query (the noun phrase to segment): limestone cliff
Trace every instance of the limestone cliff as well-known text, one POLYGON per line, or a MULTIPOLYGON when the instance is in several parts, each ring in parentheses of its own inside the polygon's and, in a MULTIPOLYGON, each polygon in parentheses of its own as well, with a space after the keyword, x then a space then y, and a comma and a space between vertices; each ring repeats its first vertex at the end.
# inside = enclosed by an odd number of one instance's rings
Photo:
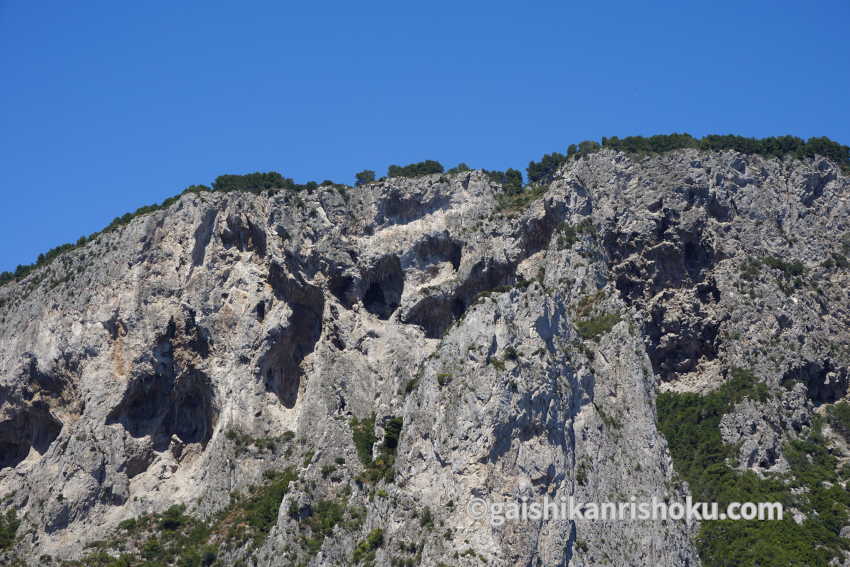
POLYGON ((546 495, 598 502, 655 496, 679 499, 688 494, 657 425, 657 392, 709 392, 728 379, 733 368, 746 368, 774 394, 768 401, 746 399, 722 418, 723 439, 738 448, 735 466, 765 475, 788 470, 783 444, 807 431, 815 414, 847 394, 850 351, 847 247, 850 182, 832 162, 766 159, 729 152, 678 151, 642 158, 604 150, 568 163, 530 199, 510 198, 482 171, 378 181, 355 189, 187 194, 165 210, 138 217, 0 291, 0 499, 22 519, 12 554, 31 565, 90 557, 93 549, 111 556, 139 551, 143 541, 120 535, 139 518, 185 504, 184 516, 217 522, 282 470, 292 477, 270 525, 207 534, 205 564, 288 565, 608 565, 699 565, 694 526, 673 522, 618 523, 546 521, 492 525, 469 517, 465 507, 472 497, 503 500, 546 495))

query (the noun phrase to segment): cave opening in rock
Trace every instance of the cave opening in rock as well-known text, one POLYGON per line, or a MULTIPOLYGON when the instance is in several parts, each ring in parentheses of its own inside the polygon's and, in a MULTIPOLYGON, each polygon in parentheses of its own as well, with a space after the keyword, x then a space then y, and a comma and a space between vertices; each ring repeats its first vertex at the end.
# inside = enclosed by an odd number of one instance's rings
POLYGON ((453 270, 457 271, 461 263, 462 257, 463 247, 462 243, 451 238, 447 232, 435 235, 429 235, 417 243, 413 248, 413 263, 419 267, 419 269, 423 269, 427 266, 448 261, 452 266, 453 270))
POLYGON ((180 378, 175 385, 169 412, 166 416, 164 422, 166 432, 176 435, 183 443, 198 443, 205 444, 211 437, 215 422, 216 410, 212 393, 212 387, 209 379, 204 373, 192 370, 180 378))
POLYGON ((404 275, 398 256, 393 255, 383 258, 371 269, 366 274, 364 279, 368 284, 365 290, 362 300, 364 306, 367 311, 381 319, 386 320, 393 314, 400 304, 404 288, 404 275))
POLYGON ((42 456, 60 433, 62 428, 62 423, 51 414, 46 404, 36 403, 19 408, 14 412, 13 416, 0 424, 0 469, 17 466, 21 462, 26 459, 32 448, 42 456))
POLYGON ((200 443, 204 446, 211 437, 217 415, 212 384, 205 374, 193 368, 189 369, 176 377, 172 374, 143 375, 131 381, 120 404, 108 417, 107 424, 120 423, 131 436, 137 438, 151 436, 156 450, 165 450, 173 434, 184 443, 200 443))
POLYGON ((350 308, 353 303, 351 295, 354 285, 354 277, 338 274, 330 276, 328 287, 331 292, 339 301, 343 305, 347 308, 350 308))
POLYGON ((200 443, 204 446, 211 437, 218 413, 213 386, 207 375, 191 365, 183 365, 176 362, 172 342, 177 332, 170 323, 165 335, 161 337, 151 353, 150 364, 154 372, 139 373, 131 379, 118 406, 107 417, 107 424, 121 424, 133 438, 151 437, 155 450, 161 451, 167 449, 173 435, 185 443, 200 443))

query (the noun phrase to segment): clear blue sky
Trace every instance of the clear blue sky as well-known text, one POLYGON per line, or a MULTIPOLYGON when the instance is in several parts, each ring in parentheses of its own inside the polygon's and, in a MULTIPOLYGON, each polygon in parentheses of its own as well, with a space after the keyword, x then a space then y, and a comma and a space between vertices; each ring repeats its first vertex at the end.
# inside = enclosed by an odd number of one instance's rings
POLYGON ((367 168, 383 174, 388 164, 435 159, 450 167, 460 161, 490 169, 525 168, 529 160, 581 140, 604 136, 665 133, 822 136, 850 145, 850 3, 846 0, 736 2, 441 2, 51 2, 0 0, 0 192, 0 271, 33 261, 38 253, 102 228, 116 216, 176 194, 189 184, 211 182, 218 174, 276 170, 301 182, 327 179, 351 183, 355 172, 367 168))

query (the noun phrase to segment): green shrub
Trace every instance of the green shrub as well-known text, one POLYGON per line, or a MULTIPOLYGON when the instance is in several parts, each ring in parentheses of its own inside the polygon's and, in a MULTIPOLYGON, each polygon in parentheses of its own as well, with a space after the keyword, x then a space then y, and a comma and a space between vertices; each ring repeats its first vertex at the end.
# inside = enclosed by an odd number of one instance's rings
POLYGON ((446 171, 446 173, 451 174, 455 174, 468 171, 472 169, 465 163, 461 162, 456 166, 446 171))
POLYGON ((399 440, 403 425, 403 418, 399 417, 391 417, 387 422, 385 426, 384 447, 389 450, 395 451, 398 445, 399 440))
POLYGON ((324 499, 317 502, 312 508, 312 513, 303 520, 310 528, 315 539, 319 540, 319 547, 326 536, 331 534, 335 526, 342 521, 345 510, 345 506, 344 502, 324 499))
POLYGON ((232 174, 226 174, 218 176, 213 183, 212 188, 216 191, 240 191, 259 192, 270 189, 277 189, 292 188, 294 184, 293 180, 288 178, 283 177, 280 173, 271 171, 263 173, 257 172, 242 175, 232 174))
POLYGON ((186 506, 181 504, 182 505, 173 505, 161 514, 159 525, 160 528, 167 531, 174 531, 185 525, 188 519, 184 514, 186 506))
POLYGON ((557 230, 558 240, 558 247, 562 249, 569 249, 576 243, 581 235, 586 234, 593 234, 595 229, 591 219, 587 218, 574 225, 569 224, 565 222, 560 225, 557 230))
POLYGON ((359 563, 364 560, 369 561, 374 560, 375 551, 382 546, 384 541, 383 536, 383 529, 377 528, 371 531, 364 540, 358 543, 353 552, 352 559, 354 563, 359 563))
POLYGON ((361 462, 365 467, 372 463, 372 450, 376 440, 374 432, 375 416, 373 413, 370 417, 359 420, 353 417, 350 422, 354 444, 359 458, 361 462))
POLYGON ((828 408, 828 419, 830 426, 846 440, 850 443, 850 403, 846 402, 839 402, 828 408))
POLYGON ((522 210, 542 196, 546 192, 547 187, 543 185, 531 185, 523 189, 521 188, 517 190, 513 188, 506 189, 504 192, 497 195, 497 206, 496 210, 500 212, 509 212, 522 210))
POLYGON ((416 388, 418 384, 419 378, 414 378, 407 381, 405 385, 404 390, 405 395, 412 393, 416 388))
POLYGON ((433 516, 431 511, 429 507, 425 507, 421 516, 420 517, 420 526, 426 529, 431 529, 434 525, 433 516))
POLYGON ((747 258, 742 264, 740 273, 742 278, 748 281, 752 281, 756 279, 760 273, 761 267, 761 262, 756 258, 747 258))
POLYGON ((544 155, 539 163, 531 161, 526 169, 529 183, 544 182, 550 181, 559 167, 568 160, 567 156, 556 152, 544 155))
POLYGON ((761 260, 763 264, 771 268, 780 270, 785 278, 790 278, 800 276, 806 273, 807 269, 803 263, 799 261, 787 262, 779 258, 773 257, 766 257, 761 260))
POLYGON ((392 481, 394 473, 394 467, 396 452, 402 428, 402 418, 390 416, 385 423, 385 433, 376 458, 372 461, 372 448, 377 440, 374 434, 375 417, 373 413, 368 419, 358 420, 354 417, 351 422, 353 436, 358 455, 365 468, 364 473, 357 479, 361 481, 376 482, 382 479, 388 482, 392 481))
POLYGON ((281 503, 289 488, 290 483, 296 479, 297 475, 292 468, 288 468, 283 471, 267 471, 266 477, 267 482, 252 493, 245 502, 241 504, 243 520, 254 529, 256 540, 264 540, 267 534, 276 523, 281 503))
POLYGON ((355 186, 361 186, 375 181, 376 173, 372 170, 364 170, 355 174, 355 186))
POLYGON ((603 314, 598 316, 586 319, 576 321, 576 328, 582 338, 586 339, 594 340, 601 336, 610 332, 613 328, 621 319, 618 314, 603 314))
POLYGON ((20 522, 17 517, 16 513, 13 509, 9 509, 4 514, 0 515, 0 551, 11 548, 15 541, 17 531, 20 525, 20 522))

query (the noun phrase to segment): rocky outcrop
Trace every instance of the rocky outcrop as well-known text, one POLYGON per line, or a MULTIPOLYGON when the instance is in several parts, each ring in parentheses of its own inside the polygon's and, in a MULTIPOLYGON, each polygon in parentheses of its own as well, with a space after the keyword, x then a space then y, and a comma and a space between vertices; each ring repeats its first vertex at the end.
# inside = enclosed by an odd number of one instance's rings
POLYGON ((545 496, 598 502, 687 495, 656 426, 655 397, 658 390, 705 392, 724 382, 730 368, 748 368, 777 395, 768 402, 744 401, 720 425, 726 442, 740 446, 738 466, 761 472, 783 470, 782 443, 806 427, 818 406, 846 396, 850 353, 847 267, 827 263, 848 231, 850 181, 826 159, 804 162, 685 150, 640 159, 605 150, 565 164, 538 199, 518 208, 497 197, 502 189, 481 171, 387 180, 341 191, 327 185, 306 192, 187 193, 169 208, 136 218, 0 291, 0 495, 25 518, 15 551, 33 566, 44 555, 73 560, 127 519, 184 504, 195 517, 210 518, 271 472, 291 468, 298 473, 263 541, 220 548, 219 559, 229 565, 253 557, 260 565, 350 565, 361 542, 379 565, 680 565, 698 565, 691 527, 674 522, 607 523, 563 520, 493 526, 466 513, 471 498, 502 501, 545 496), (325 502, 342 502, 356 521, 337 521, 321 539, 308 524, 325 502), (351 430, 374 414, 372 461, 359 454, 351 430))

